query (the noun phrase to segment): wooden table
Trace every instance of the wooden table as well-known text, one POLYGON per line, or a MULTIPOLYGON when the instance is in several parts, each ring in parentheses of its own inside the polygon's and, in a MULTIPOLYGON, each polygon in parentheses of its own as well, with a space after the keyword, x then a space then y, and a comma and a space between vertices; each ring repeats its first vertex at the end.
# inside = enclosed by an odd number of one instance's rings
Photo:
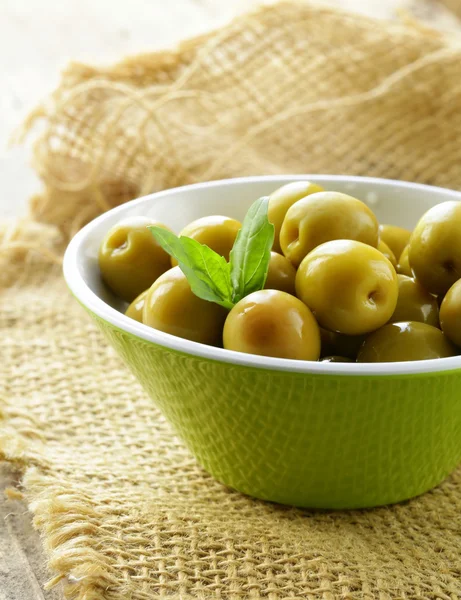
MULTIPOLYGON (((59 0, 45 0, 25 2, 14 0, 0 0, 0 55, 3 59, 0 75, 0 179, 2 186, 0 197, 0 217, 14 217, 25 212, 28 198, 38 187, 38 182, 27 164, 27 148, 17 148, 3 152, 8 135, 34 105, 57 85, 59 70, 71 59, 100 63, 114 61, 126 54, 171 46, 182 38, 196 35, 221 24, 251 5, 261 4, 261 0, 172 0, 166 4, 157 0, 59 0)), ((30 516, 24 503, 5 499, 4 490, 15 485, 17 480, 7 465, 0 465, 0 600, 57 600, 62 598, 60 589, 49 592, 43 591, 43 584, 49 577, 45 565, 45 558, 38 535, 32 528, 30 516)), ((451 28, 459 24, 451 13, 435 0, 330 0, 330 3, 373 16, 383 18, 392 17, 397 7, 406 6, 422 16, 429 11, 437 15, 437 21, 442 27, 451 28)), ((443 0, 447 6, 459 6, 459 0, 443 0)))

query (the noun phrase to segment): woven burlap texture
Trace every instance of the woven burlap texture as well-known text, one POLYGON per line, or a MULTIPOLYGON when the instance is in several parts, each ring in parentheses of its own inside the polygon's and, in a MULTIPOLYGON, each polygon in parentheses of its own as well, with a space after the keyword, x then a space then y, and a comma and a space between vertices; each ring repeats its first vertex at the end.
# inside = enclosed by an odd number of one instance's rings
POLYGON ((68 70, 53 97, 30 116, 23 135, 40 119, 46 125, 35 145, 35 165, 47 188, 31 205, 36 218, 72 232, 105 209, 151 191, 204 180, 252 174, 291 173, 352 173, 403 179, 461 188, 458 154, 461 135, 461 41, 412 27, 382 23, 328 9, 295 2, 287 2, 244 16, 219 32, 186 43, 175 52, 139 56, 105 70, 74 64, 68 70))
POLYGON ((159 598, 243 600, 247 599, 461 599, 461 470, 432 492, 403 505, 366 511, 323 513, 282 507, 250 499, 217 484, 196 463, 66 289, 60 273, 59 256, 68 235, 104 209, 148 191, 204 179, 256 173, 295 172, 338 172, 404 178, 461 188, 461 170, 458 165, 461 136, 461 52, 454 41, 422 29, 377 23, 329 9, 288 2, 242 17, 221 31, 183 45, 177 52, 141 56, 104 70, 73 64, 53 98, 36 112, 26 127, 41 117, 45 126, 35 145, 35 164, 45 184, 45 192, 32 201, 35 221, 6 226, 0 230, 1 326, 0 395, 0 454, 21 469, 25 493, 56 575, 50 585, 62 581, 67 596, 81 600, 145 600, 159 598))

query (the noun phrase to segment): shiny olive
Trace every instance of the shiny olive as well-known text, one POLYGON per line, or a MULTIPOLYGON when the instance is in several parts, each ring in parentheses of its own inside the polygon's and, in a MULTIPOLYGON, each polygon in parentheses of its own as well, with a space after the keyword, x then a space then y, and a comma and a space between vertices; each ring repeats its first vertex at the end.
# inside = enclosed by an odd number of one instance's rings
POLYGON ((320 334, 318 325, 310 310, 297 298, 284 292, 276 290, 262 290, 250 294, 241 300, 232 308, 225 322, 223 336, 224 348, 241 352, 266 356, 291 359, 317 361, 320 354, 320 334))
POLYGON ((334 192, 319 192, 298 201, 289 208, 282 225, 280 236, 280 242, 283 253, 295 266, 299 265, 305 256, 315 248, 325 242, 342 239, 354 240, 368 244, 376 248, 378 244, 378 223, 374 214, 363 202, 345 194, 334 192))
POLYGON ((346 357, 333 355, 331 356, 327 356, 321 359, 320 358, 320 362, 336 363, 351 362, 355 362, 351 359, 346 357))
POLYGON ((143 323, 163 332, 168 333, 186 339, 206 344, 217 345, 221 343, 223 325, 228 312, 217 304, 200 299, 192 292, 189 283, 179 267, 174 267, 158 278, 148 291, 143 310, 143 323))
POLYGON ((441 327, 446 336, 454 343, 459 346, 461 346, 461 280, 458 280, 448 291, 443 299, 440 308, 440 321, 441 327))
POLYGON ((150 224, 167 229, 168 228, 155 220, 145 217, 133 217, 124 219, 110 229, 104 237, 99 250, 99 266, 103 280, 116 295, 128 302, 132 302, 135 298, 150 286, 160 275, 170 268, 170 257, 161 247, 147 228, 150 224))
POLYGON ((268 218, 270 222, 274 224, 275 232, 273 248, 275 252, 281 252, 279 237, 283 221, 288 210, 295 202, 313 193, 324 191, 323 187, 308 181, 294 181, 279 188, 272 193, 269 198, 268 213, 268 218))
POLYGON ((145 290, 130 304, 125 313, 125 315, 129 317, 142 323, 142 317, 145 300, 147 294, 149 290, 145 290))
POLYGON ((347 240, 334 240, 318 246, 304 258, 297 272, 296 279, 296 294, 313 312, 321 327, 349 335, 358 335, 370 332, 382 326, 388 321, 395 309, 398 293, 397 275, 391 263, 376 248, 357 241, 347 240))
POLYGON ((271 254, 267 276, 265 285, 265 289, 271 289, 283 291, 295 295, 295 284, 296 270, 287 258, 280 254, 272 251, 271 254))
POLYGON ((398 259, 402 253, 405 247, 408 243, 411 235, 411 231, 394 225, 383 224, 379 226, 380 239, 390 248, 396 259, 398 259))
POLYGON ((448 357, 456 355, 456 349, 440 329, 424 323, 410 321, 389 324, 385 326, 368 336, 359 352, 357 362, 389 362, 422 360, 448 357))
MULTIPOLYGON (((238 232, 241 227, 241 223, 234 219, 225 216, 215 215, 200 218, 190 223, 178 235, 192 238, 202 244, 206 245, 219 254, 223 256, 228 260, 230 252, 232 248, 238 232)), ((173 257, 171 261, 172 266, 177 266, 177 262, 173 257)))
POLYGON ((413 277, 413 273, 409 263, 409 248, 407 245, 402 252, 399 259, 397 267, 397 272, 400 274, 405 275, 409 277, 413 277))
POLYGON ((397 262, 394 254, 389 247, 384 241, 380 239, 378 245, 377 249, 389 260, 394 268, 395 269, 397 269, 397 262))
POLYGON ((439 311, 436 297, 425 290, 416 279, 400 274, 397 276, 399 288, 398 298, 396 307, 392 316, 389 322, 412 321, 416 321, 428 324, 437 327, 439 326, 439 311))
POLYGON ((461 276, 461 202, 452 200, 436 205, 426 212, 419 221, 410 239, 409 248, 409 262, 415 276, 428 291, 435 294, 444 294, 461 276))
POLYGON ((352 361, 356 360, 358 352, 366 337, 366 335, 357 335, 353 336, 340 334, 336 332, 329 331, 320 327, 321 341, 321 356, 326 357, 331 355, 338 356, 342 356, 346 357, 352 361))

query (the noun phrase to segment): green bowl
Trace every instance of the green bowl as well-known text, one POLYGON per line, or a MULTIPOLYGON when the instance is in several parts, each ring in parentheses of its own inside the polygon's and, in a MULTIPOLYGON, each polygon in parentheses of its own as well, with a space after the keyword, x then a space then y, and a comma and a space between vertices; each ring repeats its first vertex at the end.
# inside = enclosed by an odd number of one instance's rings
POLYGON ((252 201, 289 181, 308 178, 332 190, 349 193, 367 202, 381 221, 412 228, 423 213, 433 205, 446 200, 461 199, 460 193, 433 187, 395 181, 342 176, 307 176, 253 177, 199 184, 156 193, 113 209, 84 227, 69 244, 64 261, 64 274, 70 290, 89 313, 201 465, 218 480, 235 489, 258 498, 302 507, 323 508, 357 508, 395 503, 423 493, 440 483, 461 461, 461 357, 424 361, 374 364, 318 363, 254 356, 202 345, 159 332, 124 316, 123 307, 101 283, 97 262, 97 249, 105 232, 122 217, 140 215, 153 217, 178 231, 187 223, 206 214, 222 214, 241 219, 252 201))

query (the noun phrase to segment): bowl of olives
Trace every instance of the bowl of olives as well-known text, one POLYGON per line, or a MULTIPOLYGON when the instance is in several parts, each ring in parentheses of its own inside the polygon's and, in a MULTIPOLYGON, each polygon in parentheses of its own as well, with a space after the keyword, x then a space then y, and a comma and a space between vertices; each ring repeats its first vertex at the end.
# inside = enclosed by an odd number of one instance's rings
POLYGON ((219 481, 239 491, 264 500, 310 508, 363 508, 403 501, 430 490, 450 474, 461 460, 461 193, 418 184, 361 177, 316 175, 247 177, 192 185, 155 193, 114 208, 85 226, 71 241, 64 257, 64 275, 69 287, 201 465, 219 481))

